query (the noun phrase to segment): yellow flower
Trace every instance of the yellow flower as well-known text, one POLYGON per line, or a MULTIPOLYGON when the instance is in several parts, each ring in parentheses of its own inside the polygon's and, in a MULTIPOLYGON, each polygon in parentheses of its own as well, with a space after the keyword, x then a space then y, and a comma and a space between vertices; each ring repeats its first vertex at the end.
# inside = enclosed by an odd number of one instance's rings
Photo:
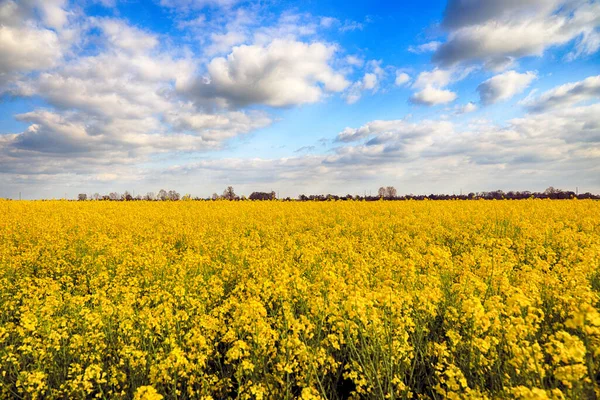
POLYGON ((137 389, 134 396, 134 400, 159 400, 163 399, 163 396, 158 393, 154 387, 150 386, 141 386, 137 388, 137 389))

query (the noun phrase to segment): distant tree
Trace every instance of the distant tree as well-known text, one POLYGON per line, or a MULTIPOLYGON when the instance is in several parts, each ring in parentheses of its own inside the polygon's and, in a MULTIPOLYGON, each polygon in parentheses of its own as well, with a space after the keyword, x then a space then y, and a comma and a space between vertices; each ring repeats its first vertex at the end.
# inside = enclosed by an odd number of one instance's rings
POLYGON ((133 196, 127 191, 125 191, 122 195, 120 200, 129 201, 133 200, 133 196))
POLYGON ((217 193, 213 193, 211 197, 212 200, 217 200, 219 199, 219 195, 217 193))
POLYGON ((83 201, 87 200, 87 194, 81 193, 83 194, 78 194, 78 199, 79 201, 83 201))
POLYGON ((183 201, 188 201, 192 200, 192 198, 191 194, 185 194, 182 198, 183 201))
POLYGON ((223 195, 222 197, 227 200, 233 200, 237 199, 237 197, 232 186, 228 186, 223 193, 223 195))
POLYGON ((116 192, 111 192, 109 195, 109 199, 115 201, 115 200, 119 200, 120 199, 120 195, 116 192))
POLYGON ((387 198, 393 198, 397 197, 397 190, 392 186, 387 186, 385 190, 385 194, 387 198))
POLYGON ((162 189, 158 192, 157 199, 163 201, 164 201, 168 199, 168 192, 166 190, 162 189))
POLYGON ((378 197, 381 198, 385 198, 389 199, 394 198, 397 196, 397 191, 393 186, 389 186, 387 187, 380 187, 378 190, 378 197))
POLYGON ((156 199, 154 192, 149 192, 144 196, 144 200, 152 201, 156 199))
POLYGON ((93 194, 92 198, 97 201, 98 200, 101 198, 100 194, 96 192, 96 193, 93 194))
POLYGON ((170 190, 167 195, 169 200, 174 201, 178 201, 180 198, 180 194, 174 190, 170 190))
POLYGON ((263 192, 253 192, 249 197, 250 200, 272 200, 276 199, 276 196, 275 192, 269 192, 271 193, 263 192))

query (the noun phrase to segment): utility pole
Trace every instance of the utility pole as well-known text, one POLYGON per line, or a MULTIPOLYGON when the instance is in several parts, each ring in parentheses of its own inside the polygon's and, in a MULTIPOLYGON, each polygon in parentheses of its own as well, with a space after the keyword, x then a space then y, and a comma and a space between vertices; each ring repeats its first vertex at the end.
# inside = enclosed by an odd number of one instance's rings
POLYGON ((576 195, 578 195, 578 187, 576 187, 576 195))

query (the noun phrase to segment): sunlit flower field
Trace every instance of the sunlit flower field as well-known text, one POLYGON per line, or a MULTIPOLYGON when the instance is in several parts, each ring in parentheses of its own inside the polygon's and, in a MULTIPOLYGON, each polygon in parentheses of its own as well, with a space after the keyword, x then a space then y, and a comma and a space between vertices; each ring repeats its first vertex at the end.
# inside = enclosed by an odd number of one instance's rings
POLYGON ((0 202, 0 398, 270 399, 415 398, 593 398, 600 395, 600 201, 525 201, 319 202, 63 202, 0 202))

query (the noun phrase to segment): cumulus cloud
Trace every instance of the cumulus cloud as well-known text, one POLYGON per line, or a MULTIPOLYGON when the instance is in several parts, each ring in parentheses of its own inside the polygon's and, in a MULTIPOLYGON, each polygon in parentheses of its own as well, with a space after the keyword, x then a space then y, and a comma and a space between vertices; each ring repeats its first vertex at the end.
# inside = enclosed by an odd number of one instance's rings
POLYGON ((9 82, 16 79, 20 74, 38 70, 52 68, 60 62, 71 43, 68 33, 62 29, 67 22, 68 12, 63 8, 66 2, 59 0, 50 0, 46 1, 34 0, 19 2, 9 0, 0 3, 0 84, 9 82), (41 14, 41 20, 36 20, 36 14, 41 14))
POLYGON ((410 80, 410 76, 406 73, 401 71, 402 70, 397 70, 396 72, 395 85, 398 86, 406 85, 410 80))
POLYGON ((415 93, 410 97, 410 101, 415 104, 430 106, 449 103, 453 101, 457 98, 457 94, 449 90, 441 89, 429 86, 420 91, 415 93))
POLYGON ((452 65, 463 62, 484 62, 489 68, 498 69, 510 65, 513 59, 525 56, 541 56, 547 48, 576 41, 576 47, 569 58, 596 53, 600 45, 597 29, 600 24, 600 3, 575 0, 534 0, 518 1, 514 0, 492 1, 477 0, 473 1, 449 0, 442 25, 449 31, 448 40, 439 47, 433 57, 434 61, 444 66, 452 65))
POLYGON ((534 72, 519 73, 515 71, 509 71, 495 76, 481 83, 477 88, 480 98, 482 104, 487 105, 493 104, 497 102, 507 100, 518 94, 522 93, 531 83, 531 82, 537 78, 537 74, 534 72))
POLYGON ((236 46, 228 56, 215 58, 207 65, 207 79, 196 82, 188 93, 197 100, 214 99, 228 106, 238 107, 253 104, 265 104, 270 106, 279 107, 318 102, 326 92, 340 92, 350 85, 343 75, 332 68, 330 63, 337 49, 335 46, 317 42, 309 44, 301 42, 277 39, 265 46, 255 45, 236 46))
POLYGON ((550 109, 569 106, 593 99, 600 98, 600 75, 589 77, 581 81, 562 85, 543 93, 539 97, 525 99, 521 104, 525 106, 528 110, 535 112, 542 112, 550 109))
POLYGON ((457 98, 457 94, 444 88, 450 84, 462 80, 471 72, 471 69, 443 69, 435 68, 434 70, 421 72, 417 77, 411 87, 419 90, 412 95, 409 99, 411 103, 416 104, 430 106, 449 103, 457 98))

